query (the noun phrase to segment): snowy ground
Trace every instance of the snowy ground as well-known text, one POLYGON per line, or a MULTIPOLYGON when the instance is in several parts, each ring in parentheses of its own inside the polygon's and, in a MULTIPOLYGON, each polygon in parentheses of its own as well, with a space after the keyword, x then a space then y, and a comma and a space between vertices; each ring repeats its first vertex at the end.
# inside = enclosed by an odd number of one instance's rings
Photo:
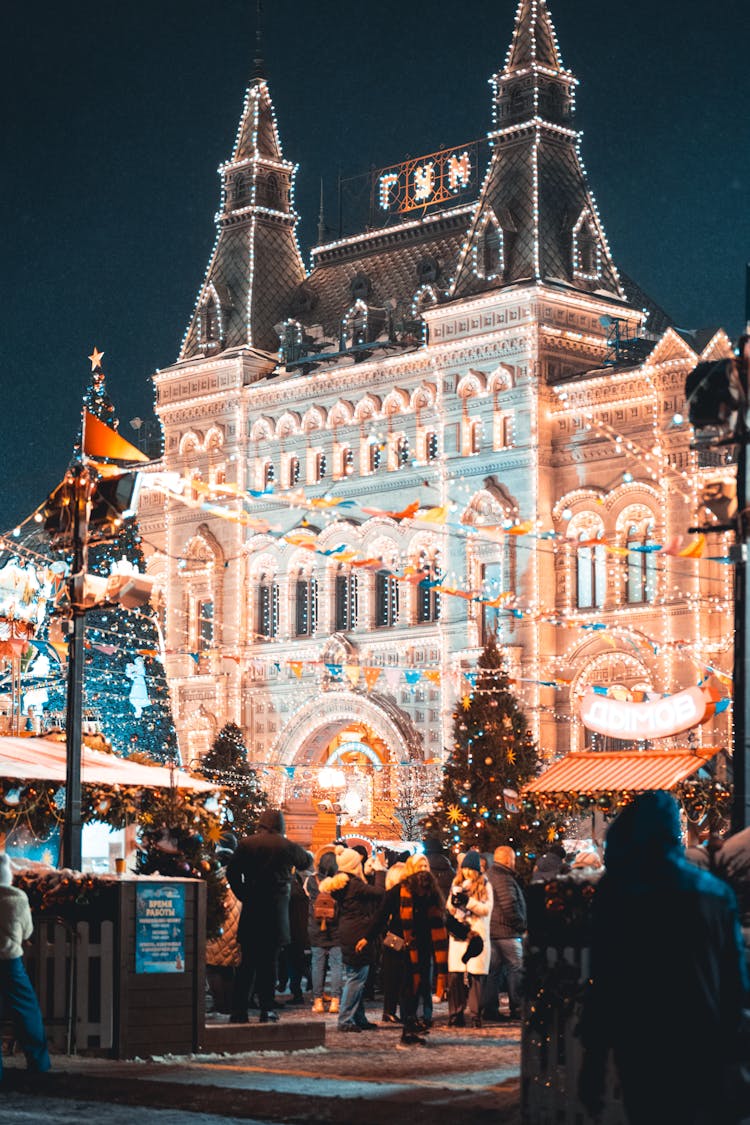
MULTIPOLYGON (((82 1120, 117 1125, 253 1125, 286 1122, 335 1125, 393 1125, 393 1121, 408 1120, 410 1125, 431 1125, 445 1116, 454 1125, 518 1125, 519 1113, 520 1026, 508 1024, 492 1025, 480 1030, 461 1030, 445 1027, 445 1005, 440 1005, 428 1047, 399 1050, 400 1029, 389 1025, 357 1035, 338 1033, 335 1016, 312 1017, 309 1008, 284 1010, 282 1022, 323 1018, 326 1025, 326 1046, 302 1051, 172 1057, 124 1062, 93 1058, 55 1058, 53 1071, 41 1084, 25 1073, 18 1057, 6 1060, 6 1084, 0 1115, 3 1125, 80 1125, 82 1120)), ((376 1019, 376 1007, 368 1015, 376 1019)))

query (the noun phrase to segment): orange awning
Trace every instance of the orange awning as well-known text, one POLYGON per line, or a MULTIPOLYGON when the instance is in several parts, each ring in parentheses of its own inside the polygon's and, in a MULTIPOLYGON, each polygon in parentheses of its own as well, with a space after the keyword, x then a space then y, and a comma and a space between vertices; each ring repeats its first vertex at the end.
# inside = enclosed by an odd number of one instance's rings
POLYGON ((685 749, 666 751, 624 751, 600 752, 594 751, 572 752, 551 766, 542 774, 523 787, 523 794, 583 793, 588 794, 627 791, 670 790, 694 773, 720 752, 720 747, 685 749))
MULTIPOLYGON (((221 787, 193 776, 186 771, 159 765, 146 765, 105 752, 92 749, 84 744, 82 748, 82 783, 89 784, 117 785, 146 788, 163 788, 172 787, 202 791, 216 790, 221 787)), ((45 738, 2 736, 0 740, 0 778, 12 778, 22 780, 46 780, 64 784, 66 776, 66 747, 64 742, 45 738)))

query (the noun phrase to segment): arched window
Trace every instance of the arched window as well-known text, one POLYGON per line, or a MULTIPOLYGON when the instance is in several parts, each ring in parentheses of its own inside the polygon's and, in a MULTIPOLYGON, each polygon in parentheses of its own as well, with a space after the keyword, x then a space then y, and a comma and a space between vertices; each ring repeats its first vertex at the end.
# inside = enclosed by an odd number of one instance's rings
POLYGON ((397 579, 387 570, 376 571, 375 580, 375 627, 389 627, 397 624, 399 607, 399 584, 397 579))
POLYGON ((425 451, 426 461, 432 462, 438 459, 438 437, 436 432, 431 430, 425 434, 425 451))
POLYGON ((315 481, 321 481, 326 477, 327 469, 327 461, 325 453, 321 452, 316 454, 315 463, 315 481))
POLYGON ((269 461, 265 463, 263 478, 263 489, 269 489, 275 480, 275 471, 273 462, 269 461))
POLYGON ((295 583, 295 636, 300 637, 313 636, 317 627, 318 601, 317 581, 314 577, 300 573, 295 583))
POLYGON ((591 531, 583 530, 578 538, 582 541, 576 552, 576 608, 600 608, 604 605, 606 596, 606 553, 604 544, 591 544, 591 531))
POLYGON ((343 475, 352 475, 354 471, 354 450, 349 446, 343 446, 341 453, 341 470, 343 475))
MULTIPOLYGON (((481 571, 482 596, 490 600, 496 599, 503 591, 502 578, 502 562, 497 561, 482 564, 481 571)), ((480 641, 482 645, 486 644, 490 636, 497 634, 501 611, 499 607, 481 603, 481 636, 480 641)))
POLYGON ((477 241, 475 252, 475 271, 478 276, 487 280, 491 280, 501 276, 504 269, 504 259, 503 232, 493 217, 489 216, 477 241))
POLYGON ((279 617, 279 590, 278 585, 273 576, 263 573, 260 578, 257 589, 256 632, 258 636, 268 639, 274 638, 278 635, 279 617))
POLYGON ((342 350, 362 345, 367 342, 368 334, 368 308, 363 300, 357 300, 345 318, 342 327, 342 350))
POLYGON ((290 456, 288 463, 288 483, 290 487, 299 483, 300 479, 300 459, 296 456, 290 456))
POLYGON ((405 436, 401 436, 398 441, 397 446, 397 461, 398 467, 406 466, 409 461, 409 444, 408 440, 405 436))
POLYGON ((203 599, 197 603, 197 644, 199 652, 206 652, 214 647, 214 604, 212 599, 203 599))
POLYGON ((370 472, 375 472, 380 468, 382 461, 382 455, 380 445, 376 442, 369 445, 370 455, 370 462, 369 466, 370 472))
POLYGON ((651 548, 655 545, 653 537, 654 526, 652 522, 637 524, 631 524, 627 529, 626 545, 628 550, 627 561, 627 603, 633 604, 653 603, 656 589, 656 554, 651 548))
POLYGON ((417 599, 417 623, 424 623, 434 622, 440 619, 440 594, 434 587, 439 581, 439 569, 437 557, 430 558, 423 552, 419 558, 418 568, 424 575, 416 587, 417 599))
POLYGON ((340 632, 354 629, 357 623, 358 603, 357 576, 342 567, 337 573, 335 579, 335 604, 334 608, 335 630, 340 632))

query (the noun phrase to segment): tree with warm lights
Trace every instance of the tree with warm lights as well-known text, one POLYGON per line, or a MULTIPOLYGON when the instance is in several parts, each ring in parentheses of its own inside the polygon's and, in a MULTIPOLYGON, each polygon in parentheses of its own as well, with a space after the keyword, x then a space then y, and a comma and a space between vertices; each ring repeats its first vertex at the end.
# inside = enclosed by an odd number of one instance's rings
POLYGON ((267 807, 268 797, 258 779, 257 772, 248 762, 248 754, 240 728, 234 722, 229 722, 219 732, 210 750, 201 761, 198 771, 208 779, 224 787, 223 808, 223 828, 241 837, 251 834, 254 830, 260 813, 267 807))
POLYGON ((430 814, 423 822, 426 836, 435 838, 455 853, 475 846, 481 851, 492 851, 500 844, 512 845, 518 855, 520 872, 530 870, 538 855, 563 834, 563 826, 553 814, 537 814, 531 805, 512 795, 506 803, 504 789, 514 794, 539 771, 538 752, 525 716, 510 688, 510 683, 495 638, 491 635, 478 661, 478 671, 474 689, 459 700, 454 716, 454 746, 444 769, 442 785, 430 814))

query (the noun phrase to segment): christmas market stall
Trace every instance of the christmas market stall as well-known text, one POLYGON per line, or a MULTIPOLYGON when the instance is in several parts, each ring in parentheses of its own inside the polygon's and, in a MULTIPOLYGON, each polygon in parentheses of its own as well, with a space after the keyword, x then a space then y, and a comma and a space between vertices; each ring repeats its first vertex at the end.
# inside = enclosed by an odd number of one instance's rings
MULTIPOLYGON (((157 875, 95 875, 16 860, 14 882, 29 895, 35 928, 27 963, 42 1009, 50 1041, 58 1050, 96 1053, 121 1058, 171 1051, 179 1053, 198 1050, 204 1035, 204 956, 206 932, 206 883, 185 854, 184 879, 157 875)), ((114 824, 137 815, 157 837, 170 835, 162 825, 171 822, 164 812, 173 804, 191 825, 191 838, 200 842, 211 826, 202 804, 220 787, 180 769, 134 761, 84 745, 82 752, 85 811, 89 817, 114 824)), ((6 831, 21 817, 38 830, 60 817, 59 789, 65 783, 65 744, 52 739, 0 737, 0 831, 6 831)))
MULTIPOLYGON (((583 1106, 577 1100, 577 1085, 582 1050, 576 1034, 584 985, 589 973, 590 908, 598 876, 580 877, 573 873, 528 887, 528 933, 525 968, 525 1015, 522 1042, 522 1081, 523 1121, 587 1121, 583 1106)), ((716 778, 719 747, 690 747, 670 750, 581 751, 568 754, 522 788, 522 801, 538 810, 557 810, 569 815, 592 815, 596 822, 614 815, 638 793, 651 790, 671 790, 683 806, 687 826, 715 825, 729 818, 731 788, 716 778)), ((610 1071, 603 1120, 608 1125, 625 1125, 626 1120, 614 1076, 610 1071)))

